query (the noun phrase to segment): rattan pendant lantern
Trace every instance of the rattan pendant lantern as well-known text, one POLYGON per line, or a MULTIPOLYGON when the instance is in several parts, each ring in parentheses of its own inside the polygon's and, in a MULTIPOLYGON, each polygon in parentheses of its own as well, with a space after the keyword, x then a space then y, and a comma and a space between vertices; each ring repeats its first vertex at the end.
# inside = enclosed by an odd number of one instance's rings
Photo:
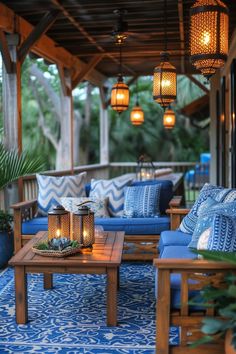
POLYGON ((165 112, 163 116, 163 125, 165 129, 171 129, 175 126, 176 116, 175 118, 175 113, 172 109, 168 108, 165 112))
POLYGON ((228 38, 229 16, 229 12, 227 6, 220 0, 196 0, 190 11, 190 50, 191 60, 196 69, 201 71, 204 76, 208 78, 214 74, 218 68, 223 67, 227 59, 228 49, 228 38))
POLYGON ((139 104, 138 87, 138 81, 137 79, 136 88, 137 93, 136 96, 136 104, 133 108, 130 115, 130 120, 132 124, 133 125, 138 126, 143 124, 144 122, 144 112, 140 105, 139 104))
POLYGON ((176 68, 169 62, 170 56, 167 50, 167 32, 166 28, 167 24, 167 5, 165 0, 164 3, 164 17, 165 21, 164 25, 165 29, 165 51, 161 53, 161 63, 154 69, 153 86, 153 99, 158 103, 164 108, 168 106, 176 99, 177 91, 177 79, 176 68))
POLYGON ((122 44, 119 44, 120 52, 120 68, 118 76, 118 80, 116 84, 113 85, 111 93, 111 108, 119 113, 121 113, 127 109, 129 105, 129 87, 123 82, 122 71, 122 57, 121 48, 122 44))

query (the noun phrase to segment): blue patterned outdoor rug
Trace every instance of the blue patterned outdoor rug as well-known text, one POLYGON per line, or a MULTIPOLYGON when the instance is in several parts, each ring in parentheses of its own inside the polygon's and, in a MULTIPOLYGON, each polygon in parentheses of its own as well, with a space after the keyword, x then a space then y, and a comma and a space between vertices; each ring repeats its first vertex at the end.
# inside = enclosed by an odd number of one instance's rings
MULTIPOLYGON (((121 265, 120 278, 120 288, 118 298, 118 327, 106 327, 106 281, 105 276, 97 275, 54 275, 54 289, 44 291, 42 275, 34 274, 28 276, 28 305, 29 323, 25 325, 17 325, 15 321, 14 276, 14 270, 9 268, 0 273, 0 353, 21 353, 92 354, 96 353, 105 354, 153 354, 155 350, 155 307, 154 284, 154 269, 150 263, 125 263, 121 265)), ((172 327, 170 338, 171 344, 178 344, 178 333, 172 327)))

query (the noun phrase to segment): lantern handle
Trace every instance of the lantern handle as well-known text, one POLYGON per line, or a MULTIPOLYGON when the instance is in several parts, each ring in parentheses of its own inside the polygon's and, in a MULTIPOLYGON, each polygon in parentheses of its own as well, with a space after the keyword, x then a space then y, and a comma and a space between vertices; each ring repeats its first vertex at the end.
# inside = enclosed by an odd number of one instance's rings
POLYGON ((88 203, 95 203, 95 201, 89 200, 82 202, 79 204, 77 204, 78 207, 88 203))

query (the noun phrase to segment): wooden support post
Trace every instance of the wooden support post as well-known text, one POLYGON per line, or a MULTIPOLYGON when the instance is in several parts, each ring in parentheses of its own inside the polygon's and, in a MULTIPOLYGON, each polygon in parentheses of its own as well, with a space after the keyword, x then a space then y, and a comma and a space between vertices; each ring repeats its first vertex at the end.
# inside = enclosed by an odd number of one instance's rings
POLYGON ((17 324, 26 324, 28 320, 28 311, 27 290, 27 273, 26 275, 24 266, 16 266, 15 269, 15 292, 16 312, 16 320, 17 324))
POLYGON ((102 99, 100 102, 100 163, 103 164, 108 164, 109 162, 109 130, 108 113, 107 108, 106 110, 103 106, 102 99))

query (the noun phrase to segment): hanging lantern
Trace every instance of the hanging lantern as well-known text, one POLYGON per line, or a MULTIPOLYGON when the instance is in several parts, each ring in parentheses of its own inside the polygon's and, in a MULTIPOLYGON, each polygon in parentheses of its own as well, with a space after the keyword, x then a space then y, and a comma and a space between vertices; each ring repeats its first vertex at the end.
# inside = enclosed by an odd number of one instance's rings
POLYGON ((191 60, 196 69, 200 70, 203 75, 208 78, 215 73, 217 69, 222 67, 227 59, 228 49, 228 38, 229 16, 229 11, 225 4, 220 0, 197 0, 190 10, 190 50, 191 60))
POLYGON ((161 55, 161 62, 159 66, 155 67, 154 71, 153 86, 153 99, 163 107, 166 107, 176 99, 177 89, 177 80, 176 69, 173 65, 169 63, 169 53, 163 52, 161 55))
POLYGON ((52 211, 48 212, 48 238, 49 240, 53 238, 62 238, 66 237, 66 238, 70 239, 70 213, 64 209, 64 207, 60 205, 57 205, 52 211))
POLYGON ((172 129, 175 125, 176 118, 175 115, 174 111, 170 109, 167 109, 164 114, 163 117, 163 124, 166 129, 172 129))
POLYGON ((137 102, 135 107, 133 107, 133 108, 130 115, 130 120, 132 124, 137 126, 138 125, 142 125, 144 121, 144 113, 142 109, 138 104, 138 102, 137 102))
POLYGON ((94 212, 91 211, 89 207, 85 205, 80 205, 77 211, 72 214, 72 236, 73 240, 76 240, 85 247, 92 247, 95 241, 94 230, 94 212))
POLYGON ((123 79, 121 75, 119 75, 117 83, 113 85, 111 93, 111 105, 112 109, 120 113, 124 111, 128 108, 129 104, 129 89, 127 85, 123 82, 123 79))

